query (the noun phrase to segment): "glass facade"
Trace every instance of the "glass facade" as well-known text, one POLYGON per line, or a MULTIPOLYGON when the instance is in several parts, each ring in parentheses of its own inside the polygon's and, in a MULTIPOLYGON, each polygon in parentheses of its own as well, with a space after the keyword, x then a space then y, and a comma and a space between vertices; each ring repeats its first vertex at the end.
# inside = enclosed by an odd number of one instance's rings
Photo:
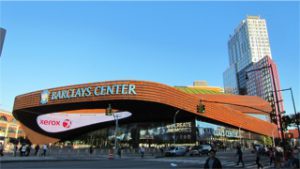
MULTIPOLYGON (((147 145, 150 147, 163 146, 169 146, 174 144, 174 138, 176 138, 176 144, 199 144, 206 143, 213 144, 220 147, 225 145, 228 147, 233 147, 241 143, 246 146, 250 145, 255 141, 261 141, 262 137, 260 135, 233 128, 215 124, 209 123, 202 121, 197 120, 190 122, 186 122, 176 123, 176 126, 174 128, 174 124, 166 123, 138 123, 122 125, 119 128, 117 135, 118 143, 123 147, 130 147, 137 148, 140 144, 147 145)), ((115 127, 108 128, 102 129, 83 135, 75 140, 82 140, 88 143, 93 144, 97 146, 104 147, 108 147, 114 145, 115 135, 115 127)))
POLYGON ((239 93, 238 88, 237 74, 236 69, 236 65, 234 64, 230 66, 231 67, 227 69, 223 74, 224 90, 225 94, 226 93, 238 94, 239 93))
MULTIPOLYGON (((167 123, 161 122, 163 123, 137 123, 122 125, 118 128, 117 137, 119 143, 127 146, 134 147, 138 147, 139 144, 145 144, 166 145, 173 144, 174 140, 174 136, 176 139, 176 144, 191 144, 196 142, 195 133, 195 129, 194 122, 186 122, 176 123, 176 126, 174 128, 174 124, 167 123)), ((84 140, 88 142, 92 143, 101 147, 107 147, 113 145, 115 138, 115 128, 113 125, 112 127, 99 130, 91 132, 80 137, 75 140, 84 140)))

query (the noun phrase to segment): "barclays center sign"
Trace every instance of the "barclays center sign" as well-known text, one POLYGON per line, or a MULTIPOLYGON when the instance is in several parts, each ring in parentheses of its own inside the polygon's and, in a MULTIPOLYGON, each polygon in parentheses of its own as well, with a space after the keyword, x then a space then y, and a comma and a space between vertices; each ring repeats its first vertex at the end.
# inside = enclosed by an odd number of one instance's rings
POLYGON ((41 93, 41 99, 40 103, 43 104, 47 104, 49 100, 51 101, 68 99, 75 98, 87 97, 96 96, 117 95, 136 95, 135 86, 134 84, 114 84, 112 85, 104 85, 93 87, 72 88, 68 89, 61 90, 55 91, 43 90, 41 93))

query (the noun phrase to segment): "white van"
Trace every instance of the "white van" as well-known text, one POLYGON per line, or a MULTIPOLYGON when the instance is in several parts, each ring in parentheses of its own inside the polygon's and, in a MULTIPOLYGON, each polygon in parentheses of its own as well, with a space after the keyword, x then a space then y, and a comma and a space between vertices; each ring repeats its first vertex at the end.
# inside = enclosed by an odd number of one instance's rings
POLYGON ((184 156, 186 153, 186 149, 187 151, 186 147, 181 146, 177 146, 175 147, 171 147, 165 152, 165 156, 184 156))

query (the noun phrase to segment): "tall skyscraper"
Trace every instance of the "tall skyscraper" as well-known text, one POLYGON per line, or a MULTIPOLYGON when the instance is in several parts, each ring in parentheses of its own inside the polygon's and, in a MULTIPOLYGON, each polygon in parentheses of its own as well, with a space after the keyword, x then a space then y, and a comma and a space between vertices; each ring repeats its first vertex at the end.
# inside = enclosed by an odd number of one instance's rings
POLYGON ((260 96, 262 98, 270 102, 273 108, 270 119, 272 121, 278 125, 278 129, 281 130, 281 113, 284 109, 282 100, 282 96, 280 91, 280 85, 277 67, 272 58, 269 39, 267 29, 266 20, 262 19, 258 16, 247 16, 247 18, 240 23, 238 27, 234 30, 234 34, 230 36, 228 43, 229 64, 229 68, 227 68, 223 74, 224 86, 225 93, 260 96), (279 92, 273 92, 277 90, 279 92))

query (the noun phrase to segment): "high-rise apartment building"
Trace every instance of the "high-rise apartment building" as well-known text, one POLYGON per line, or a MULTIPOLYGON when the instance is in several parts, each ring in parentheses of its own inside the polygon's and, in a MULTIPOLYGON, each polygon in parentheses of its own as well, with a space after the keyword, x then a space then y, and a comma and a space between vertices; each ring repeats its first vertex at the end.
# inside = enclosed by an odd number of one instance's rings
POLYGON ((237 64, 237 72, 244 68, 248 65, 253 62, 257 62, 267 55, 272 58, 271 55, 270 45, 269 40, 266 23, 265 19, 261 19, 257 16, 248 16, 247 19, 243 20, 240 24, 235 30, 233 35, 230 35, 230 38, 228 42, 229 60, 230 65, 237 64))
POLYGON ((282 99, 281 92, 273 92, 280 89, 280 83, 276 64, 273 62, 271 52, 269 39, 267 29, 266 20, 262 19, 258 16, 247 16, 234 31, 234 34, 230 36, 228 43, 229 64, 229 68, 227 68, 223 74, 224 86, 225 93, 259 96, 265 100, 269 101, 273 107, 274 111, 271 116, 273 122, 277 123, 279 129, 281 129, 280 114, 284 109, 282 99))

